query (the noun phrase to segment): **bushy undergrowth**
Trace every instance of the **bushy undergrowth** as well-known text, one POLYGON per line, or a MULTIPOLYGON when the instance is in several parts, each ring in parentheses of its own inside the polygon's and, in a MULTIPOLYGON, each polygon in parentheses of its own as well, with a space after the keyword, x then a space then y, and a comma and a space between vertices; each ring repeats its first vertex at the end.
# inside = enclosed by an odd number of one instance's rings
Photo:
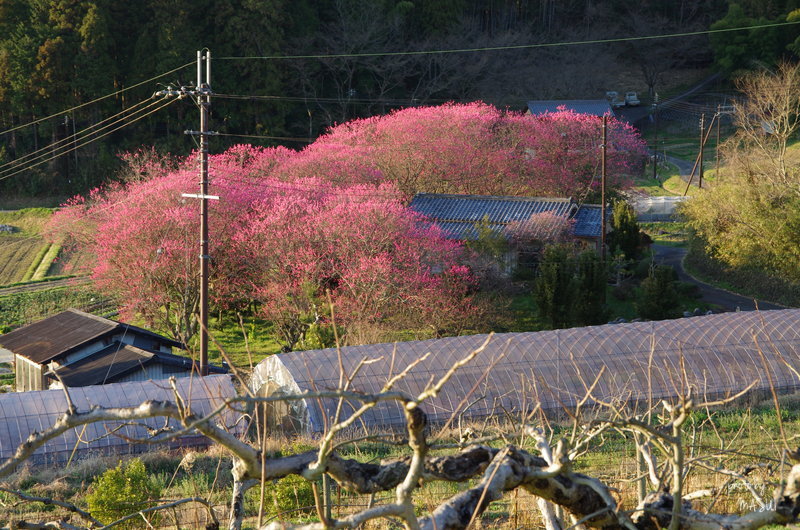
MULTIPOLYGON (((127 515, 154 505, 161 495, 161 487, 149 476, 141 459, 136 458, 124 463, 120 462, 118 466, 107 470, 94 480, 86 499, 90 513, 103 523, 108 524, 127 515)), ((135 528, 140 526, 142 522, 135 520, 124 527, 135 528)))
POLYGON ((734 267, 725 264, 706 253, 701 240, 694 238, 690 240, 689 251, 683 264, 696 276, 713 284, 734 290, 745 295, 775 302, 792 307, 800 307, 800 284, 794 283, 782 278, 772 276, 765 270, 756 268, 734 267))

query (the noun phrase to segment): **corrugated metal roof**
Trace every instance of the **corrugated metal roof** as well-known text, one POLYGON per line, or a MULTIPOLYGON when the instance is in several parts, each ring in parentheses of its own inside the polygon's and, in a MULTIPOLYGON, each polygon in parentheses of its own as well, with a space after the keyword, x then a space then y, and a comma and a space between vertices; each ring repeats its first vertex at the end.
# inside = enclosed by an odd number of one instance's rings
MULTIPOLYGON (((150 352, 131 345, 116 342, 86 358, 55 370, 64 384, 70 388, 104 384, 108 382, 112 382, 119 377, 137 370, 143 369, 147 364, 161 364, 183 368, 185 372, 191 372, 193 361, 189 358, 162 352, 150 352)), ((226 369, 216 366, 208 365, 209 372, 218 374, 227 373, 226 369)))
POLYGON ((0 336, 0 346, 14 353, 41 364, 51 361, 69 353, 89 342, 121 330, 153 337, 166 344, 176 347, 182 347, 181 343, 139 327, 118 322, 74 309, 69 309, 60 313, 0 336))
MULTIPOLYGON (((716 396, 737 393, 755 381, 757 390, 771 387, 753 335, 757 336, 777 390, 797 389, 800 383, 783 362, 800 369, 800 309, 731 313, 663 321, 607 325, 540 332, 498 334, 492 338, 484 352, 456 373, 439 395, 422 405, 432 421, 443 422, 464 411, 464 419, 485 417, 502 411, 521 412, 539 403, 545 410, 572 406, 585 394, 585 388, 603 371, 593 395, 600 399, 647 399, 649 390, 654 399, 675 397, 685 367, 688 385, 695 386, 695 395, 716 396)), ((341 358, 348 376, 363 359, 377 359, 354 376, 350 389, 364 393, 378 393, 392 371, 395 375, 428 352, 430 356, 410 370, 394 389, 418 396, 432 379, 441 377, 455 362, 486 341, 486 334, 402 343, 367 345, 341 348, 341 358)), ((264 370, 276 371, 275 360, 262 362, 255 370, 254 380, 264 382, 272 380, 289 392, 335 389, 339 381, 339 363, 336 348, 279 354, 277 358, 285 374, 279 378, 264 370)), ((379 403, 362 417, 363 424, 373 427, 402 427, 404 414, 395 403, 379 403)), ((324 414, 318 400, 306 400, 308 431, 322 431, 324 418, 333 416, 336 400, 322 400, 324 414)))
POLYGON ((528 101, 527 105, 530 113, 536 115, 541 114, 558 112, 562 106, 577 113, 601 116, 608 114, 613 115, 613 110, 609 102, 603 98, 596 100, 540 100, 528 101))
MULTIPOLYGON (((132 422, 102 422, 72 429, 49 441, 35 452, 31 461, 35 464, 65 462, 75 449, 77 459, 87 454, 134 453, 153 450, 159 446, 140 444, 128 440, 148 438, 148 430, 164 427, 164 418, 151 418, 132 422), (118 428, 115 435, 109 433, 118 428)), ((0 459, 6 459, 35 431, 41 432, 51 426, 67 409, 63 390, 40 391, 0 394, 0 459)), ((147 400, 175 401, 174 394, 167 384, 151 382, 132 382, 69 389, 70 395, 78 411, 85 411, 97 406, 108 408, 136 406, 147 400)), ((237 394, 229 376, 218 375, 201 378, 177 378, 177 388, 194 414, 203 415, 210 413, 227 399, 237 394)), ((208 440, 194 432, 169 443, 170 447, 208 446, 208 440)), ((225 411, 218 420, 224 425, 233 426, 237 418, 232 411, 225 411)), ((175 429, 181 428, 177 422, 170 420, 169 425, 175 429)))
POLYGON ((66 387, 78 387, 103 384, 129 372, 142 368, 154 358, 154 354, 133 346, 116 343, 84 359, 55 370, 66 387))

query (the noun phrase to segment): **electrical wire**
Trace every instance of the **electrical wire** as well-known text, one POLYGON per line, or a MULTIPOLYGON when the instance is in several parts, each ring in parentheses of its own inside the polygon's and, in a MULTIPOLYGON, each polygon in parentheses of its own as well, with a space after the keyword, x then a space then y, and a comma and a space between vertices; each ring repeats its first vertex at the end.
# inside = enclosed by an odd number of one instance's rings
POLYGON ((290 137, 275 136, 255 135, 244 134, 226 133, 217 133, 213 136, 236 137, 248 138, 261 139, 266 139, 288 141, 292 141, 308 143, 312 143, 317 140, 314 138, 290 137))
POLYGON ((0 132, 1 135, 24 128, 73 111, 89 105, 126 92, 133 89, 180 70, 196 63, 193 61, 153 77, 117 91, 76 106, 22 125, 17 126, 0 132))
POLYGON ((116 118, 121 115, 132 111, 138 107, 152 100, 144 100, 129 107, 118 113, 100 121, 60 140, 15 159, 0 165, 0 173, 5 167, 14 165, 17 166, 22 165, 22 162, 42 152, 47 152, 52 150, 61 144, 68 143, 86 134, 95 128, 108 121, 116 118))
POLYGON ((219 57, 215 60, 266 60, 350 58, 369 57, 380 57, 468 53, 556 47, 641 41, 706 35, 740 31, 797 25, 800 21, 792 21, 731 28, 702 30, 698 31, 656 35, 575 41, 499 46, 471 48, 385 52, 375 52, 331 54, 318 54, 283 56, 279 55, 265 56, 237 56, 219 57))
POLYGON ((101 135, 95 137, 82 143, 73 146, 67 150, 45 159, 39 161, 6 175, 0 176, 0 181, 9 178, 18 174, 29 170, 35 167, 78 149, 96 141, 131 124, 141 120, 153 114, 174 103, 178 99, 170 99, 163 105, 143 115, 132 120, 101 135))

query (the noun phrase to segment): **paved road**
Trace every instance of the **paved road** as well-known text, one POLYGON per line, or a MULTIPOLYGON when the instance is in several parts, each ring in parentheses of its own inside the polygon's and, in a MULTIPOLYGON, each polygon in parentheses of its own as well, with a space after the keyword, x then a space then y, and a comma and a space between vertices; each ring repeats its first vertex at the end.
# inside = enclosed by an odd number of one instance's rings
POLYGON ((686 248, 653 244, 652 248, 655 254, 656 263, 674 266, 680 280, 697 285, 704 301, 709 304, 717 306, 726 311, 734 311, 738 309, 744 311, 750 311, 755 310, 757 305, 758 309, 766 310, 777 309, 784 309, 784 306, 760 300, 756 300, 721 289, 716 288, 698 280, 687 273, 683 267, 683 260, 687 252, 686 248))

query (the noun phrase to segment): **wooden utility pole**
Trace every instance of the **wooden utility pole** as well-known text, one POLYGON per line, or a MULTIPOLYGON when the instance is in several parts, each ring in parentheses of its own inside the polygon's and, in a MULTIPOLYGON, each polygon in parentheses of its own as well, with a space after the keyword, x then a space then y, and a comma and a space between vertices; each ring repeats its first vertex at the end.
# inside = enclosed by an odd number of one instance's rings
POLYGON ((715 178, 719 178, 719 163, 720 159, 719 155, 720 139, 720 132, 721 112, 721 108, 718 104, 715 119, 717 120, 716 127, 716 137, 715 160, 715 178))
POLYGON ((202 375, 208 375, 208 300, 209 260, 208 200, 219 200, 218 196, 208 195, 208 156, 209 152, 208 137, 217 134, 208 130, 208 117, 212 92, 210 87, 211 67, 211 51, 197 51, 197 84, 195 88, 183 86, 177 89, 171 87, 153 94, 162 96, 195 97, 200 111, 200 131, 186 130, 185 134, 199 136, 199 194, 183 193, 183 197, 200 199, 200 256, 199 317, 200 349, 199 370, 202 375), (205 80, 202 79, 205 71, 205 80))
POLYGON ((699 163, 699 173, 698 187, 702 188, 704 172, 703 168, 704 148, 706 138, 705 129, 705 113, 702 113, 700 120, 700 140, 699 163))
POLYGON ((199 367, 200 375, 208 375, 208 305, 209 261, 208 199, 219 200, 218 196, 208 195, 208 137, 216 133, 208 131, 208 116, 212 93, 210 88, 211 66, 211 51, 197 51, 197 86, 192 92, 196 99, 200 112, 200 131, 186 131, 187 134, 199 136, 199 194, 181 194, 185 197, 200 199, 200 249, 199 330, 200 336, 199 367), (205 80, 202 79, 205 70, 205 80))
POLYGON ((209 152, 208 143, 208 115, 210 104, 210 63, 211 55, 208 50, 205 55, 206 71, 205 83, 201 83, 203 53, 198 50, 197 61, 198 74, 197 79, 198 102, 200 110, 200 217, 201 244, 200 261, 201 266, 200 279, 200 318, 201 322, 200 337, 200 372, 203 376, 208 374, 208 263, 210 259, 208 241, 208 156, 209 152))
POLYGON ((654 97, 654 124, 655 130, 654 135, 653 150, 653 179, 658 181, 657 168, 657 153, 658 131, 658 94, 656 93, 654 97))
POLYGON ((606 256, 606 196, 605 198, 606 184, 607 156, 607 115, 603 115, 602 122, 602 147, 601 170, 601 259, 604 263, 606 256))

